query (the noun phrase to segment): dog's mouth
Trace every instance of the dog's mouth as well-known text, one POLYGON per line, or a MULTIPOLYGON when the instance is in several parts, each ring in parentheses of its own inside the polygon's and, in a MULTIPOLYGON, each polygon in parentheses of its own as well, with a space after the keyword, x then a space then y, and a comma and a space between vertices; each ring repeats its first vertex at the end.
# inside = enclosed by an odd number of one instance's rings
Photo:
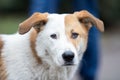
POLYGON ((72 62, 66 62, 62 65, 65 66, 73 66, 76 65, 72 62))

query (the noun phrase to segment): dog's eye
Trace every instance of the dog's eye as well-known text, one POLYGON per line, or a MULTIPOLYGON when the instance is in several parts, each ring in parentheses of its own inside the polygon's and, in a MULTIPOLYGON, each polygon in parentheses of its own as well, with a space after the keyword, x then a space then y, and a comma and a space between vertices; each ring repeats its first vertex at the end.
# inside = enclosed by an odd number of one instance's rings
POLYGON ((53 34, 49 36, 52 37, 50 38, 57 39, 57 35, 55 34, 53 34))
POLYGON ((71 37, 74 39, 76 39, 77 38, 79 34, 74 32, 74 34, 73 32, 71 37))

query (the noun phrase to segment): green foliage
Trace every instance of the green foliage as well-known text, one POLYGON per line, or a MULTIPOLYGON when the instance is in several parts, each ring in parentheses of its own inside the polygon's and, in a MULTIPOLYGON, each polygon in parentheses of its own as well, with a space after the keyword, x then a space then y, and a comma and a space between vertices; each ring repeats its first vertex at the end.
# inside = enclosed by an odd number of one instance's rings
POLYGON ((25 10, 28 6, 29 2, 28 4, 28 0, 0 0, 0 11, 4 11, 17 10, 25 10))
POLYGON ((2 15, 4 16, 0 16, 0 34, 8 34, 15 33, 17 31, 19 23, 23 21, 25 18, 25 16, 13 15, 6 15, 8 16, 2 15))
POLYGON ((100 10, 102 14, 103 18, 104 18, 110 22, 112 22, 115 21, 113 22, 120 20, 120 7, 119 3, 120 5, 120 0, 100 0, 100 10))

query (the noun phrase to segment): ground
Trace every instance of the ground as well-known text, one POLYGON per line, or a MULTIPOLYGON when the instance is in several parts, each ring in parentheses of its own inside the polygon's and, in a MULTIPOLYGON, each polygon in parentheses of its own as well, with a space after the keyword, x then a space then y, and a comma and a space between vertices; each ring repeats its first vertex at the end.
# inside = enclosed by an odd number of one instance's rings
POLYGON ((101 60, 101 64, 98 77, 98 80, 120 80, 120 37, 119 33, 114 33, 116 32, 110 33, 109 31, 109 34, 107 34, 103 35, 102 40, 102 49, 101 60))
MULTIPOLYGON (((98 75, 96 80, 120 80, 120 28, 117 28, 117 29, 110 31, 108 31, 104 33, 102 33, 101 42, 101 49, 100 64, 98 72, 98 75)), ((74 80, 81 80, 76 77, 78 76, 75 76, 74 80)))

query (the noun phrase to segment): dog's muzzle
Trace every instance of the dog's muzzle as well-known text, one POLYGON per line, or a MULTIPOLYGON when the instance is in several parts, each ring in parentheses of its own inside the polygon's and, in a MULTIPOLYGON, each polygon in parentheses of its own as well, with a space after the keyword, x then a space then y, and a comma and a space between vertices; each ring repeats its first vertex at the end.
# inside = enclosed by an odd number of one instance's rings
POLYGON ((74 61, 73 60, 75 56, 73 52, 71 51, 65 51, 62 55, 63 59, 65 63, 64 64, 65 66, 69 66, 74 64, 74 61))

